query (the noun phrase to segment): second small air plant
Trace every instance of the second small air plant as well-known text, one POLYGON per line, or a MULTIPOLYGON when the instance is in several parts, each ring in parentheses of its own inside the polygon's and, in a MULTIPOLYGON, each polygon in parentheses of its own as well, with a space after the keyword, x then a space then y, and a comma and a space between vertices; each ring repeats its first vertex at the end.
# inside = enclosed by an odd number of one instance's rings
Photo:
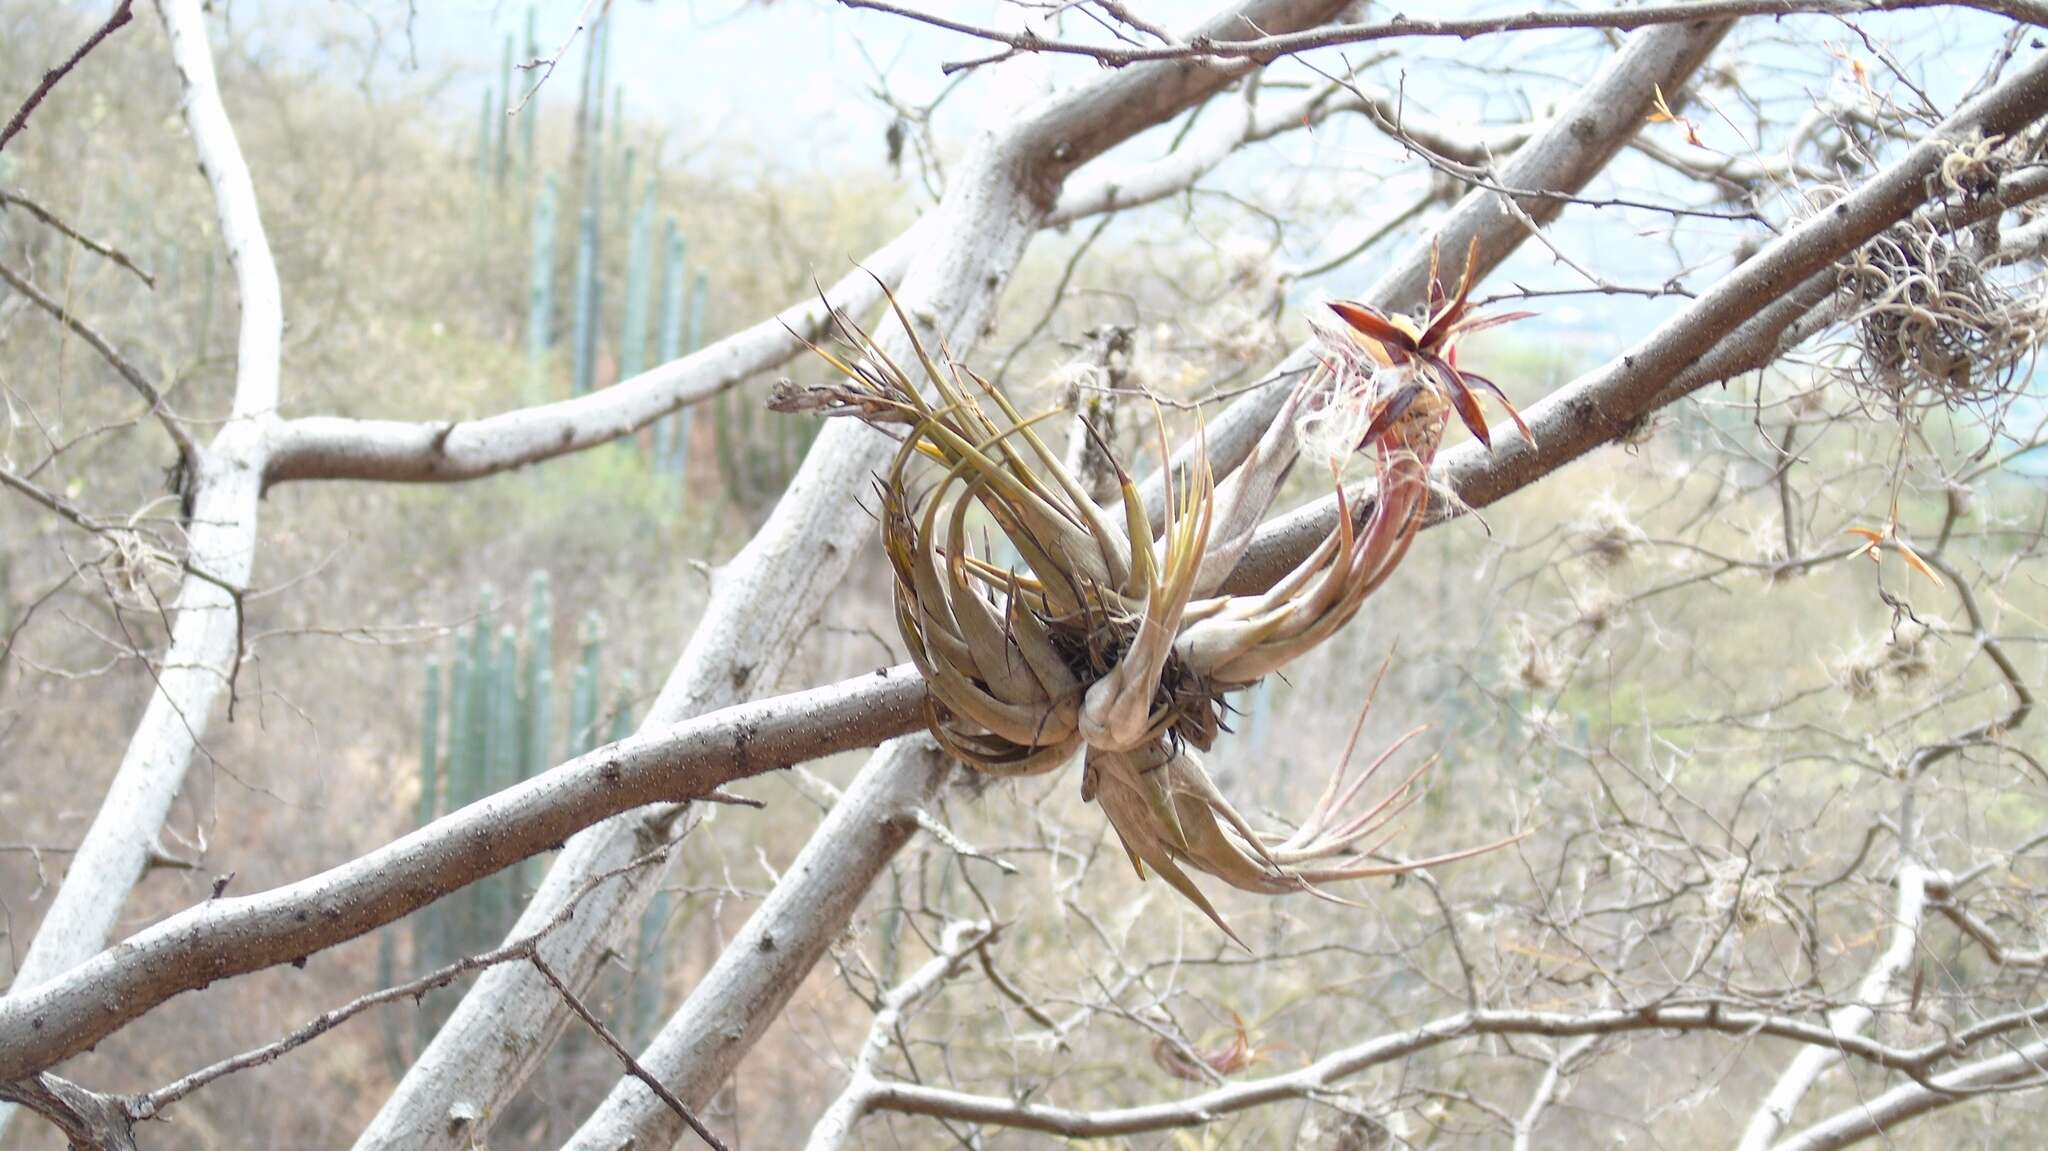
POLYGON ((1188 871, 1201 871, 1248 892, 1325 894, 1325 884, 1408 871, 1477 854, 1512 840, 1422 860, 1386 861, 1382 831, 1408 805, 1419 771, 1382 800, 1365 806, 1359 797, 1373 769, 1354 779, 1340 766, 1309 817, 1288 833, 1257 830, 1219 791, 1200 761, 1222 727, 1225 693, 1251 684, 1321 644, 1349 621, 1405 556, 1429 505, 1429 468, 1452 410, 1484 441, 1488 430, 1471 388, 1499 389, 1455 365, 1458 336, 1513 317, 1469 317, 1470 258, 1454 295, 1433 278, 1430 313, 1421 324, 1346 302, 1331 305, 1342 326, 1318 327, 1319 368, 1299 384, 1248 460, 1219 485, 1203 451, 1168 480, 1164 524, 1155 524, 1128 469, 1108 451, 1120 499, 1099 506, 1042 435, 1059 410, 1027 416, 1000 389, 941 350, 935 358, 897 306, 922 386, 847 315, 833 313, 844 347, 812 346, 844 379, 822 387, 781 386, 770 406, 853 416, 898 436, 900 445, 878 488, 882 540, 894 573, 898 627, 928 686, 928 726, 948 751, 973 768, 1001 777, 1047 773, 1084 754, 1082 798, 1100 804, 1142 878, 1149 867, 1236 939, 1188 871), (1335 479, 1354 452, 1375 464, 1370 507, 1343 508, 1334 530, 1274 586, 1259 594, 1219 595, 1301 448, 1328 458, 1335 479), (1024 570, 998 564, 974 529, 980 516, 1008 538, 1024 570))

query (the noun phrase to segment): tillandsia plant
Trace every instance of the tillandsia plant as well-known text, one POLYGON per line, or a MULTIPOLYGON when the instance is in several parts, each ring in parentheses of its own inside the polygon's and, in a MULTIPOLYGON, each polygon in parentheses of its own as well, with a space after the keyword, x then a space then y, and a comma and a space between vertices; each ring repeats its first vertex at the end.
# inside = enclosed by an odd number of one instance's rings
POLYGON ((1317 326, 1321 366, 1300 384, 1246 463, 1219 486, 1205 456, 1168 478, 1165 521, 1158 532, 1130 474, 1101 441, 1121 493, 1118 506, 1100 507, 1039 432, 1059 409, 1026 417, 999 388, 943 352, 934 359, 892 297, 929 395, 851 318, 833 313, 844 348, 812 347, 845 381, 809 389, 784 381, 770 406, 853 416, 900 435, 900 448, 878 485, 882 538, 895 575, 898 626, 928 685, 928 726, 953 756, 990 775, 1019 776, 1056 770, 1085 750, 1082 798, 1101 804, 1142 878, 1149 866, 1236 940, 1187 868, 1253 893, 1326 893, 1323 884, 1395 873, 1472 856, 1513 840, 1418 861, 1385 862, 1381 832, 1409 803, 1422 767, 1378 803, 1353 811, 1372 773, 1417 732, 1408 733, 1358 777, 1349 778, 1350 751, 1305 822, 1285 835, 1257 831, 1220 793, 1199 760, 1223 728, 1225 693, 1251 684, 1321 644, 1351 619, 1403 559, 1428 507, 1429 468, 1452 410, 1484 441, 1488 431, 1472 388, 1500 389, 1455 365, 1459 336, 1516 317, 1469 316, 1470 256, 1454 295, 1433 280, 1430 311, 1421 324, 1349 302, 1331 305, 1341 325, 1317 326), (1335 479, 1357 453, 1375 463, 1374 499, 1358 524, 1348 507, 1327 539, 1270 590, 1258 595, 1216 595, 1252 538, 1300 448, 1327 455, 1335 479), (1026 572, 992 561, 986 523, 1008 537, 1026 572))

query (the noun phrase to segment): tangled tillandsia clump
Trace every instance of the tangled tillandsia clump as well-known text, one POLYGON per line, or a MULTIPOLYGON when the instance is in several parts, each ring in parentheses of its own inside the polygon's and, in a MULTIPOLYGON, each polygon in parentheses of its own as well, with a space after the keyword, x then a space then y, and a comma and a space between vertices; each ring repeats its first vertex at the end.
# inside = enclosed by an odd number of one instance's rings
POLYGON ((846 349, 813 348, 845 381, 811 389, 784 383, 770 406, 853 416, 902 436, 891 468, 878 481, 882 538, 894 572, 899 629, 928 686, 928 726, 962 762, 998 777, 1054 771, 1085 750, 1082 798, 1101 804, 1142 878, 1148 866, 1236 939, 1186 869, 1204 872, 1245 891, 1322 893, 1320 885, 1444 864, 1512 841, 1406 863, 1374 858, 1387 842, 1377 835, 1411 802, 1421 768, 1385 797, 1356 811, 1364 785, 1413 732, 1354 779, 1347 755, 1308 817, 1289 833, 1258 832, 1220 793, 1199 760, 1223 728, 1225 692, 1250 685, 1333 636, 1397 567, 1423 520, 1432 458, 1453 409, 1484 440, 1488 431, 1471 388, 1492 383, 1457 369, 1452 347, 1459 334, 1508 319, 1468 317, 1469 261, 1454 297, 1436 286, 1424 324, 1347 303, 1332 306, 1345 325, 1319 331, 1323 366, 1299 386, 1244 465, 1219 486, 1204 454, 1168 481, 1164 532, 1155 527, 1129 471, 1099 439, 1120 490, 1120 507, 1101 507, 1039 431, 1058 409, 1027 418, 1003 392, 962 364, 932 357, 898 309, 930 397, 849 317, 834 315, 846 349), (1216 595, 1252 538, 1294 457, 1296 423, 1341 476, 1343 457, 1365 452, 1376 464, 1375 496, 1360 525, 1346 506, 1330 536, 1265 594, 1216 595), (1029 574, 996 564, 974 530, 978 513, 1006 537, 1029 574))
POLYGON ((2048 293, 1994 267, 1999 253, 1994 238, 1988 252, 1970 238, 1949 235, 1925 219, 1896 224, 1864 245, 1840 266, 1839 281, 1855 320, 1857 362, 1849 375, 1857 389, 1902 415, 1922 408, 1972 406, 1996 408, 2013 394, 2022 368, 2048 331, 2048 293))

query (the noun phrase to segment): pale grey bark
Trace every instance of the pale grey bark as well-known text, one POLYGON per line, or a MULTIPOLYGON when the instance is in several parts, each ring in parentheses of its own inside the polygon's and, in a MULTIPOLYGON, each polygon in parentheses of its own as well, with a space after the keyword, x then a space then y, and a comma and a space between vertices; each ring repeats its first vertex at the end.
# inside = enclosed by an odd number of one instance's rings
MULTIPOLYGON (((638 1059, 693 1110, 703 1108, 781 1010, 832 942, 841 936, 867 890, 918 829, 920 812, 936 795, 951 767, 930 737, 922 734, 892 741, 876 751, 763 902, 638 1059)), ((626 1077, 564 1146, 567 1151, 624 1151, 628 1148, 670 1146, 685 1134, 681 1120, 637 1079, 626 1077)))
MULTIPOLYGON (((572 453, 625 436, 681 408, 708 399, 749 376, 776 367, 803 348, 791 332, 819 334, 825 319, 825 301, 813 295, 762 321, 677 360, 657 366, 619 384, 578 397, 459 422, 423 422, 300 416, 280 425, 265 483, 311 480, 361 480, 381 482, 452 482, 475 479, 572 453)), ((882 297, 882 284, 897 284, 924 239, 922 222, 874 252, 822 294, 837 307, 857 314, 870 308, 882 297)))
POLYGON ((1971 1101, 1988 1092, 2048 1086, 2048 1039, 2019 1045, 2007 1053, 1975 1062, 1945 1073, 1927 1077, 1927 1085, 1907 1083, 1849 1107, 1774 1145, 1772 1151, 1831 1151, 1890 1134, 1911 1119, 1959 1103, 1971 1101))
MULTIPOLYGON (((16 973, 9 994, 38 987, 104 948, 130 892, 145 872, 160 831, 217 705, 232 686, 241 644, 239 589, 246 589, 253 565, 261 484, 278 397, 282 318, 281 290, 247 167, 222 103, 198 0, 158 0, 180 86, 182 113, 212 193, 240 304, 235 390, 230 417, 212 441, 190 459, 193 506, 186 559, 189 568, 174 598, 171 644, 160 662, 153 691, 102 803, 16 973)), ((14 1108, 0 1103, 0 1133, 4 1133, 14 1108)))
POLYGON ((1825 1026, 1765 1013, 1716 1004, 1605 1009, 1579 1013, 1511 1010, 1477 1010, 1443 1017, 1418 1027, 1385 1035, 1327 1054, 1294 1071, 1236 1082, 1182 1099, 1100 1111, 1080 1111, 1037 1101, 1023 1102, 898 1081, 873 1081, 860 1096, 859 1114, 887 1111, 1039 1132, 1074 1139, 1108 1138, 1207 1124, 1236 1111, 1322 1094, 1357 1074, 1451 1042, 1495 1034, 1569 1038, 1649 1032, 1710 1033, 1739 1038, 1762 1034, 1841 1050, 1876 1065, 1921 1071, 1948 1052, 1944 1043, 1918 1048, 1892 1048, 1860 1036, 1839 1036, 1825 1026))
POLYGON ((992 932, 989 922, 956 922, 949 924, 942 936, 936 954, 902 982, 884 992, 867 1037, 854 1060, 848 1085, 815 1123, 806 1145, 807 1151, 834 1151, 845 1144, 863 1113, 867 1093, 877 1083, 880 1064, 898 1034, 908 1010, 934 993, 957 971, 965 958, 990 940, 992 932))
MULTIPOLYGON (((173 996, 229 977, 301 959, 395 920, 466 884, 562 843, 567 837, 616 813, 705 796, 726 784, 826 754, 867 747, 914 729, 922 722, 924 685, 907 666, 725 710, 607 745, 553 770, 487 797, 391 843, 325 872, 261 894, 211 899, 134 935, 37 987, 0 998, 0 1081, 23 1079, 83 1050, 173 996)), ((547 937, 594 918, 601 889, 578 901, 571 923, 554 928, 547 937)), ((544 918, 513 933, 518 939, 549 923, 544 918)))
MULTIPOLYGON (((1916 957, 1928 893, 1928 868, 1908 861, 1897 875, 1889 942, 1878 955, 1859 984, 1853 1000, 1828 1014, 1828 1028, 1838 1036, 1857 1035, 1870 1024, 1895 983, 1916 957)), ((1780 1132, 1789 1124, 1796 1107, 1823 1073, 1841 1061, 1841 1053, 1820 1045, 1803 1048, 1784 1068, 1746 1126, 1739 1147, 1740 1151, 1767 1151, 1780 1132)))
MULTIPOLYGON (((1047 223, 1054 226, 1064 225, 1089 216, 1154 203, 1190 187, 1246 145, 1318 124, 1340 114, 1364 114, 1383 124, 1393 123, 1398 97, 1363 81, 1345 87, 1333 85, 1290 97, 1264 96, 1256 90, 1248 90, 1244 102, 1219 119, 1218 124, 1154 161, 1099 175, 1085 174, 1063 192, 1047 223)), ((1477 160, 1492 152, 1513 150, 1527 135, 1527 129, 1498 129, 1469 125, 1452 125, 1408 111, 1400 120, 1403 133, 1459 160, 1477 160)))
MULTIPOLYGON (((1617 101, 1629 108, 1647 105, 1655 85, 1676 86, 1702 62, 1726 31, 1725 24, 1704 28, 1663 28, 1636 36, 1589 94, 1566 110, 1568 115, 1594 121, 1543 133, 1518 152, 1504 179, 1509 187, 1578 188, 1603 166, 1637 129, 1641 120, 1613 110, 1617 101)), ((1146 202, 1191 182, 1245 142, 1272 136, 1284 125, 1337 110, 1373 109, 1369 94, 1344 93, 1289 100, 1276 111, 1249 106, 1225 128, 1151 165, 1119 174, 1119 182, 1078 180, 1061 196, 1052 216, 1057 219, 1146 202)), ((1441 230, 1462 245, 1469 235, 1481 235, 1489 268, 1527 237, 1525 226, 1500 212, 1491 193, 1475 193, 1441 230)), ((666 1048, 675 1057, 656 1070, 688 1103, 702 1102, 728 1071, 698 1088, 712 1069, 689 1061, 687 1043, 666 1048), (683 1086, 701 1089, 696 1096, 683 1086)), ((1428 247, 1423 244, 1374 291, 1394 296, 1404 291, 1419 301, 1428 267, 1428 247)), ((639 1084, 623 1078, 605 1107, 612 1113, 622 1095, 639 1100, 640 1122, 665 1125, 673 1120, 639 1084)), ((604 1114, 602 1125, 594 1118, 577 1147, 623 1147, 635 1127, 604 1114)), ((1271 409, 1242 418, 1242 427, 1255 433, 1267 426, 1287 389, 1273 388, 1262 394, 1272 399, 1271 409)), ((1555 202, 1531 202, 1531 213, 1555 215, 1555 202)))
MULTIPOLYGON (((182 954, 204 961, 179 968, 174 951, 161 947, 171 927, 187 926, 183 917, 137 938, 120 950, 97 957, 89 970, 73 971, 51 995, 16 995, 0 1001, 0 1077, 16 1077, 36 1071, 112 1030, 71 1033, 64 1020, 46 1021, 47 1029, 30 1025, 45 1005, 69 1002, 74 1016, 87 1015, 78 1005, 138 998, 148 1001, 119 1007, 131 1018, 168 995, 202 985, 214 976, 267 965, 278 960, 246 954, 251 947, 273 948, 273 937, 296 929, 283 922, 259 931, 258 911, 306 906, 336 892, 338 881, 352 882, 391 863, 386 855, 373 855, 292 889, 288 900, 266 896, 217 902, 202 911, 248 915, 218 940, 198 931, 188 945, 206 949, 182 954)), ((620 745, 620 749, 651 748, 662 741, 700 741, 689 748, 664 752, 643 764, 650 772, 692 763, 738 765, 742 744, 784 759, 830 750, 835 745, 816 729, 855 722, 841 708, 854 706, 840 691, 860 696, 855 713, 868 728, 851 736, 858 741, 898 732, 912 724, 922 688, 914 679, 900 675, 892 682, 857 683, 738 709, 653 737, 620 745), (782 744, 759 743, 764 716, 775 715, 782 744)), ((1871 227, 1871 204, 1882 203, 1901 216, 1928 187, 1915 173, 1925 166, 1918 152, 1843 203, 1843 208, 1789 233, 1783 242, 1811 256, 1811 244, 1842 244, 1842 229, 1871 227)), ((504 813, 485 810, 456 816, 421 833, 440 853, 432 857, 436 867, 493 867, 491 860, 478 861, 475 847, 454 842, 474 832, 462 819, 480 819, 516 834, 531 820, 555 820, 549 806, 561 800, 519 791, 518 797, 533 804, 522 817, 506 820, 504 813)), ((2024 105, 2043 101, 2045 64, 2016 75, 1965 113, 1981 124, 2001 126, 2024 116, 2024 105)), ((648 791, 593 801, 562 819, 561 828, 574 828, 607 802, 631 806, 678 793, 671 781, 648 791)), ((390 888, 372 887, 376 899, 367 911, 344 907, 344 914, 359 915, 353 935, 409 911, 389 908, 390 888)), ((1490 490, 1511 488, 1537 474, 1524 465, 1496 482, 1482 467, 1473 474, 1490 490)), ((712 786, 729 776, 714 771, 698 779, 699 786, 712 786)), ((563 774, 573 778, 598 760, 584 760, 563 774)), ((558 778, 553 773, 529 786, 546 788, 558 778)), ((320 936, 314 947, 349 935, 320 936)), ((1780 272, 1797 265, 1777 260, 1780 272)), ((389 850, 418 844, 410 838, 389 850)), ((1481 465, 1507 466, 1491 457, 1481 465)), ((1699 305, 1716 306, 1710 294, 1699 305)), ((278 954, 289 959, 289 943, 278 954)))
MULTIPOLYGON (((1116 143, 1171 117, 1244 74, 1251 65, 1175 62, 1121 70, 1023 111, 959 165, 899 294, 928 345, 965 349, 975 341, 1027 243, 1045 222, 1069 173, 1116 143)), ((716 577, 705 614, 646 722, 654 727, 731 704, 772 686, 873 530, 855 502, 893 449, 893 441, 854 421, 831 421, 820 435, 762 531, 716 577)), ((517 1092, 567 1020, 567 1013, 550 987, 526 968, 500 968, 480 978, 357 1143, 357 1148, 452 1148, 467 1144, 475 1133, 449 1127, 450 1114, 492 1115, 517 1092)), ((659 883, 661 868, 651 868, 605 885, 586 897, 583 913, 546 943, 546 960, 576 987, 588 982, 605 952, 618 946, 659 883)), ((514 931, 551 915, 569 892, 640 853, 647 837, 673 834, 672 814, 629 813, 579 834, 562 853, 514 931)), ((1341 10, 1343 0, 1255 0, 1234 7, 1202 30, 1225 39, 1252 27, 1285 30, 1309 26, 1341 10)), ((892 356, 909 361, 907 341, 894 332, 883 339, 892 356)))

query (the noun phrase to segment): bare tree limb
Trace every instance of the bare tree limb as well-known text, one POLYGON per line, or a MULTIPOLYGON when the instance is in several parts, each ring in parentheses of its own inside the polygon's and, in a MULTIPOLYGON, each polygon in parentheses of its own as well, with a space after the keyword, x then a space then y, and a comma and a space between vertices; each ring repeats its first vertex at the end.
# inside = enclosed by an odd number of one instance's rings
MULTIPOLYGON (((1838 1036, 1854 1035, 1870 1024, 1895 982, 1914 960, 1927 901, 1927 870, 1918 863, 1909 861, 1902 867, 1896 881, 1897 892, 1891 915, 1891 935, 1887 946, 1877 955, 1856 990, 1853 1000, 1827 1015, 1827 1027, 1838 1036)), ((1740 1151, 1768 1151, 1774 1139, 1790 1121, 1799 1102, 1823 1073, 1842 1059, 1840 1052, 1824 1046, 1812 1046, 1802 1049, 1782 1071, 1748 1123, 1741 1140, 1740 1151)))
POLYGON ((184 118, 214 197, 222 238, 237 280, 241 311, 234 400, 229 418, 211 444, 192 459, 193 518, 189 528, 188 572, 177 593, 170 651, 117 772, 13 981, 13 991, 33 989, 94 956, 104 945, 132 888, 149 866, 151 848, 239 658, 241 614, 236 588, 246 587, 253 565, 261 483, 277 401, 283 318, 280 287, 250 175, 220 97, 199 0, 158 0, 181 88, 184 118))
MULTIPOLYGON (((615 386, 569 399, 453 423, 301 416, 281 424, 265 483, 320 480, 357 480, 416 483, 465 481, 570 454, 625 436, 683 407, 712 397, 748 377, 785 361, 804 346, 790 332, 821 336, 826 304, 815 296, 680 359, 657 366, 615 386)), ((882 284, 896 284, 929 233, 921 223, 870 255, 823 294, 834 306, 857 314, 881 300, 882 284)))
MULTIPOLYGON (((871 745, 921 724, 923 684, 907 667, 733 708, 614 743, 476 802, 383 847, 308 879, 254 896, 211 899, 145 930, 51 979, 0 998, 0 1079, 20 1079, 46 1069, 177 994, 238 974, 297 960, 396 920, 458 888, 554 846, 608 816, 652 804, 691 801, 732 782, 827 754, 871 745)), ((619 880, 579 894, 587 911, 550 936, 550 941, 610 910, 604 896, 619 880)), ((552 919, 566 899, 578 898, 582 880, 540 920, 523 919, 519 937, 552 919)))
MULTIPOLYGON (((1030 29, 1012 31, 969 23, 881 0, 839 0, 846 7, 880 12, 1006 46, 997 59, 1024 52, 1083 56, 1113 68, 1141 62, 1180 59, 1253 59, 1263 62, 1312 50, 1391 39, 1444 38, 1464 40, 1515 32, 1582 29, 1629 31, 1669 24, 1759 16, 1826 15, 1841 17, 1942 7, 1968 8, 1991 12, 2028 24, 2048 24, 2048 9, 2033 0, 1702 0, 1590 11, 1543 10, 1504 15, 1445 20, 1420 20, 1399 16, 1382 23, 1343 24, 1326 29, 1234 39, 1193 38, 1165 46, 1109 45, 1047 39, 1030 29)), ((948 73, 994 61, 984 59, 945 65, 948 73)))
POLYGON ((82 233, 49 210, 16 190, 0 189, 0 210, 10 207, 20 207, 43 223, 91 252, 104 258, 127 270, 153 290, 156 284, 155 277, 138 265, 122 251, 82 233))
POLYGON ((990 923, 957 921, 946 927, 936 954, 902 982, 884 992, 866 1038, 854 1060, 849 1083, 814 1125, 806 1146, 808 1151, 832 1151, 846 1144, 860 1118, 870 1109, 870 1093, 881 1081, 878 1075, 880 1062, 895 1037, 907 1011, 934 993, 961 967, 967 957, 988 944, 995 935, 990 923))
POLYGON ((2035 1041, 2001 1055, 1978 1061, 1931 1078, 1928 1085, 1906 1083, 1848 1108, 1776 1144, 1772 1151, 1836 1151, 1874 1137, 1885 1137, 1908 1120, 1976 1097, 1991 1090, 2038 1090, 2048 1086, 2048 1041, 2035 1041))
POLYGON ((133 0, 121 0, 116 9, 106 22, 91 34, 64 62, 45 72, 38 85, 0 131, 0 151, 25 128, 29 117, 56 85, 102 42, 132 20, 133 0))
POLYGON ((45 1073, 19 1082, 0 1081, 0 1102, 29 1109, 55 1126, 66 1138, 69 1147, 82 1151, 135 1151, 137 1145, 133 1137, 133 1123, 121 1099, 85 1089, 60 1078, 45 1073))
POLYGON ((166 406, 162 393, 134 363, 125 357, 99 332, 4 263, 0 263, 0 279, 77 335, 109 364, 150 405, 149 412, 158 419, 179 450, 181 460, 192 460, 198 453, 198 448, 181 422, 166 406))
MULTIPOLYGON (((786 1004, 833 941, 841 936, 871 884, 919 828, 919 817, 950 773, 951 765, 928 735, 919 734, 890 741, 874 753, 761 905, 642 1054, 639 1061, 691 1106, 704 1107, 786 1004)), ((670 1145, 681 1135, 673 1115, 638 1080, 624 1079, 565 1145, 565 1151, 670 1145)))
POLYGON ((529 956, 530 963, 573 1011, 626 1066, 630 1075, 656 1095, 708 1146, 717 1151, 728 1151, 727 1146, 697 1118, 688 1105, 679 1100, 654 1076, 647 1071, 618 1040, 615 1034, 584 1005, 576 994, 537 952, 529 956))
MULTIPOLYGON (((1748 330, 1744 357, 1733 354, 1721 343, 1767 313, 1788 326, 1811 305, 1772 310, 1773 305, 1892 223, 1908 217, 1942 187, 1934 175, 1961 140, 2016 131, 2048 113, 2048 61, 2037 60, 1962 108, 1895 162, 1824 211, 1792 227, 1616 359, 1558 389, 1524 413, 1538 441, 1534 449, 1518 439, 1497 444, 1491 451, 1475 442, 1461 444, 1439 455, 1438 475, 1465 506, 1482 508, 1628 431, 1656 407, 1684 393, 1675 385, 1683 379, 1688 391, 1745 369, 1754 348, 1774 345, 1778 331, 1748 330)), ((1226 590, 1267 585, 1295 564, 1334 523, 1337 501, 1331 496, 1263 525, 1226 590)))
MULTIPOLYGON (((1550 193, 1529 198, 1519 207, 1539 225, 1555 219, 1565 206, 1564 197, 1586 186, 1641 129, 1657 90, 1674 91, 1702 64, 1732 28, 1729 22, 1657 27, 1632 37, 1552 121, 1516 150, 1498 175, 1501 186, 1550 193)), ((1359 299, 1388 311, 1402 311, 1424 302, 1433 252, 1461 252, 1476 238, 1480 243, 1477 274, 1483 276, 1516 250, 1529 234, 1526 224, 1502 208, 1502 197, 1484 188, 1468 193, 1428 236, 1415 243, 1359 299)), ((1204 438, 1213 466, 1220 475, 1239 464, 1267 429, 1291 388, 1268 385, 1240 398, 1206 424, 1204 438)), ((1304 343, 1262 378, 1288 386, 1318 363, 1313 346, 1304 343)), ((1165 472, 1148 477, 1141 491, 1155 523, 1164 521, 1165 472)), ((1187 467, 1199 445, 1189 444, 1176 454, 1174 468, 1187 467)))
POLYGON ((1711 1033, 1739 1038, 1761 1033, 1842 1051, 1879 1065, 1919 1071, 1951 1053, 1946 1041, 1921 1048, 1893 1048, 1857 1036, 1839 1037, 1828 1027, 1760 1012, 1712 1005, 1651 1006, 1572 1013, 1504 1010, 1467 1011, 1336 1051, 1295 1071, 1231 1084, 1184 1099, 1111 1110, 1088 1112, 895 1081, 875 1082, 865 1096, 865 1113, 889 1111, 1046 1133, 1067 1138, 1104 1138, 1203 1125, 1249 1108, 1322 1094, 1347 1078, 1443 1044, 1484 1035, 1522 1035, 1567 1038, 1644 1032, 1711 1033))
MULTIPOLYGON (((580 898, 569 901, 554 918, 533 932, 496 949, 464 957, 408 981, 374 991, 329 1010, 277 1040, 208 1065, 158 1089, 136 1097, 126 1106, 130 1116, 138 1121, 158 1118, 172 1105, 213 1082, 240 1071, 272 1062, 372 1008, 410 998, 416 1001, 427 992, 446 986, 461 975, 507 962, 531 960, 540 941, 569 921, 580 903, 580 898)), ((664 845, 623 866, 621 872, 647 866, 671 850, 664 845)), ((584 896, 617 873, 593 877, 580 894, 584 896)))

